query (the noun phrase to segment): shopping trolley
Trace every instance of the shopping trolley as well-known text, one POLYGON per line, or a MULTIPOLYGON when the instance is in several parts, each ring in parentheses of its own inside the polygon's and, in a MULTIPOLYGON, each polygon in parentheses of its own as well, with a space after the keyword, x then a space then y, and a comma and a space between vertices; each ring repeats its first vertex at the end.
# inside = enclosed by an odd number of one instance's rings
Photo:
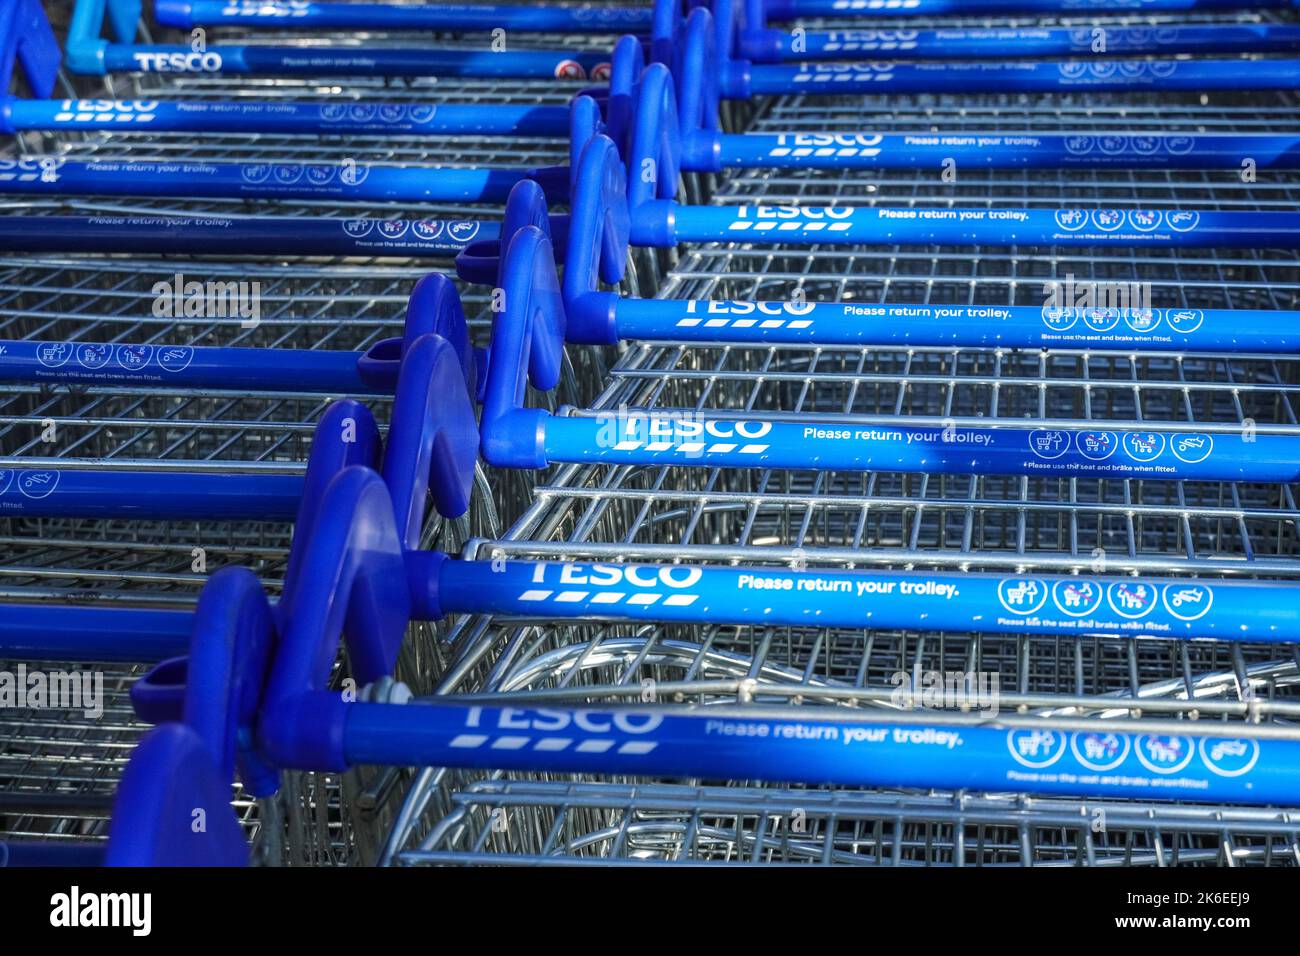
MULTIPOLYGON (((224 741, 256 741, 243 766, 343 766, 351 762, 676 777, 797 780, 861 785, 998 788, 1010 780, 1025 791, 1113 797, 1143 792, 1169 798, 1206 796, 1249 804, 1294 803, 1296 742, 1284 724, 1249 723, 1246 708, 1215 700, 1208 681, 1189 702, 1147 694, 1128 706, 1115 694, 1056 696, 1031 686, 1008 695, 1020 716, 900 717, 897 697, 822 669, 819 649, 804 667, 748 661, 722 624, 750 628, 756 612, 767 627, 829 629, 932 627, 944 634, 986 629, 1067 634, 1073 622, 1051 610, 1031 623, 1027 604, 1009 613, 1022 619, 986 624, 1014 589, 1037 600, 1078 578, 789 569, 756 566, 587 562, 447 555, 407 550, 399 542, 390 490, 402 490, 401 502, 424 501, 425 471, 414 471, 411 491, 354 466, 331 481, 319 510, 332 519, 314 524, 277 619, 243 622, 247 646, 276 648, 240 661, 247 684, 266 687, 259 712, 226 716, 224 741), (470 641, 450 680, 491 669, 490 693, 410 703, 352 702, 325 690, 328 653, 345 618, 352 657, 382 661, 405 631, 405 618, 490 610, 507 614, 520 642, 498 649, 470 641), (546 637, 559 619, 602 632, 604 620, 707 624, 708 646, 683 680, 675 675, 695 654, 688 639, 646 643, 644 630, 594 646, 546 637), (1115 775, 1044 774, 1064 758, 1063 768, 1122 767, 1115 775), (1194 725, 1162 717, 1195 712, 1222 718, 1194 725), (958 592, 964 600, 937 609, 936 599, 958 592), (1116 717, 1140 706, 1142 719, 1116 717)), ((1200 584, 1202 613, 1182 615, 1152 604, 1145 613, 1171 636, 1221 635, 1236 649, 1244 641, 1295 641, 1300 632, 1289 583, 1200 584)), ((175 806, 191 807, 194 779, 139 773, 130 775, 131 799, 120 799, 115 862, 194 861, 209 850, 203 840, 181 840, 175 806), (154 833, 172 835, 155 855, 154 833)), ((510 308, 547 311, 562 301, 540 231, 526 228, 512 242, 511 252, 528 256, 535 269, 510 308)), ((403 847, 414 821, 428 810, 434 773, 423 775, 391 843, 404 863, 467 857, 429 845, 403 847)), ((197 621, 191 654, 202 659, 230 659, 229 616, 197 621)), ((625 849, 668 851, 681 826, 666 815, 681 803, 682 789, 655 788, 667 829, 629 840, 625 849)), ((1087 581, 1112 593, 1196 590, 1174 579, 1100 576, 1087 581)), ((186 693, 190 708, 202 712, 231 699, 228 689, 191 681, 186 693)), ((1260 824, 1271 854, 1280 829, 1277 817, 1264 811, 1231 815, 1221 826, 1260 824)), ((151 755, 187 736, 186 727, 164 726, 147 744, 151 755)), ((594 792, 589 802, 570 786, 563 797, 596 812, 623 790, 594 792)), ((1031 804, 1022 827, 1049 827, 1060 807, 1031 804)), ((457 811, 431 837, 463 840, 468 821, 457 811)), ((1290 714, 1295 706, 1267 699, 1249 709, 1255 718, 1290 714)), ((548 854, 570 848, 559 818, 546 831, 548 854)), ((792 856, 817 855, 816 837, 794 837, 792 856)), ((1184 831, 1204 825, 1204 814, 1182 808, 1184 831)), ((607 841, 594 834, 574 837, 579 853, 607 841)), ((1121 826, 1131 825, 1132 807, 1116 806, 1121 826)), ((871 815, 870 804, 848 809, 850 819, 871 815)), ((479 619, 470 618, 470 634, 486 641, 479 619)), ((145 681, 174 685, 170 671, 145 681)), ((707 824, 700 836, 706 847, 717 835, 707 824)), ((812 795, 811 813, 823 813, 824 802, 812 795)), ((996 815, 997 799, 980 810, 996 815)))
MULTIPOLYGON (((261 285, 264 311, 255 329, 234 322, 205 322, 174 339, 175 321, 151 315, 154 279, 178 279, 176 260, 108 259, 90 262, 60 257, 9 257, 6 262, 6 329, 10 335, 70 342, 91 339, 183 348, 293 346, 363 351, 400 328, 401 308, 413 283, 428 270, 415 263, 281 261, 202 264, 203 277, 220 281, 250 280, 261 285)), ((169 450, 173 458, 224 456, 249 460, 254 471, 278 470, 292 480, 305 456, 305 442, 327 399, 309 391, 269 393, 262 389, 235 397, 201 396, 187 390, 104 384, 102 373, 97 386, 45 389, 10 390, 11 434, 25 429, 33 411, 78 435, 74 453, 115 461, 147 447, 169 450)), ((30 598, 39 587, 51 598, 102 596, 129 602, 137 595, 162 606, 186 607, 207 575, 193 567, 195 549, 212 559, 253 564, 272 588, 277 588, 288 543, 288 524, 86 521, 11 518, 9 596, 30 598), (45 542, 39 554, 31 551, 32 530, 45 542)), ((140 734, 122 697, 134 670, 109 671, 110 718, 86 733, 77 719, 15 720, 10 781, 14 791, 60 791, 45 800, 22 796, 23 806, 44 808, 10 822, 17 831, 103 832, 103 805, 83 820, 55 805, 94 804, 115 781, 125 746, 140 734), (91 780, 77 770, 98 767, 91 780), (87 743, 78 759, 77 739, 87 743)), ((289 848, 289 859, 343 859, 355 851, 339 822, 342 799, 338 778, 303 778, 290 786, 307 791, 285 811, 304 817, 287 831, 306 845, 289 848)), ((304 141, 268 143, 264 136, 260 143, 243 142, 263 155, 291 155, 304 141)), ((438 666, 426 659, 407 659, 404 668, 409 680, 428 679, 438 666)), ((454 524, 429 528, 432 540, 455 540, 474 530, 454 524)), ((110 211, 153 215, 159 208, 114 204, 110 211)), ((191 213, 203 204, 172 204, 166 212, 191 213)), ((528 91, 534 103, 556 96, 548 89, 528 91)), ((347 155, 364 159, 363 143, 349 144, 347 155)), ((230 148, 238 138, 228 134, 211 148, 230 148)), ((444 156, 466 146, 438 143, 444 156)), ((396 90, 389 98, 400 102, 411 93, 396 90)), ((478 83, 474 99, 484 98, 486 85, 478 83)), ((388 403, 374 402, 383 421, 388 403)), ((331 374, 331 390, 347 379, 331 374)), ((350 796, 383 803, 364 792, 350 796)), ((24 458, 37 469, 48 463, 24 458)), ((324 370, 339 366, 322 359, 324 370)), ((276 89, 259 92, 275 99, 276 89)))
MULTIPOLYGON (((1292 486, 1281 483, 1018 478, 585 464, 548 471, 534 508, 502 539, 483 545, 484 556, 561 562, 690 561, 805 567, 933 568, 959 574, 994 569, 1015 577, 1005 596, 1014 604, 1078 610, 1110 601, 1103 591, 1043 582, 1043 575, 1174 574, 1187 579, 1170 596, 1239 576, 1295 580, 1292 486)), ((510 772, 517 764, 499 754, 485 773, 459 772, 453 759, 421 773, 388 846, 395 863, 809 862, 897 865, 1061 865, 1278 864, 1294 860, 1297 836, 1292 809, 1249 809, 1230 801, 1041 797, 956 790, 716 786, 711 772, 680 784, 638 777, 510 772)), ((561 629, 547 614, 465 620, 452 633, 461 654, 441 689, 519 706, 642 700, 733 703, 738 700, 818 701, 828 681, 841 680, 855 690, 832 698, 889 701, 930 674, 993 672, 1025 711, 1062 716, 1203 715, 1201 701, 1241 714, 1266 701, 1260 733, 1291 733, 1295 682, 1294 648, 1212 642, 1171 645, 1133 628, 1121 637, 1037 639, 934 631, 921 622, 895 629, 627 626, 602 623, 561 629)), ((997 348, 739 348, 698 338, 630 347, 596 407, 616 420, 621 409, 762 408, 780 394, 800 413, 870 407, 893 425, 925 413, 936 425, 1063 417, 1091 421, 1114 414, 1222 423, 1249 437, 1260 424, 1290 422, 1291 362, 1271 352, 1154 355, 1146 342, 1123 358, 1080 345, 1044 353, 997 348), (1210 394, 1216 382, 1232 383, 1234 398, 1216 411, 1210 394)), ((1006 252, 990 246, 798 248, 735 243, 689 246, 668 274, 663 296, 714 301, 821 301, 1041 308, 1043 284, 1077 270, 1081 281, 1145 278, 1173 309, 1295 307, 1299 276, 1292 252, 1265 248, 1134 254, 1095 248, 1006 252)), ((1295 128, 1295 106, 1284 96, 1188 98, 1139 94, 1116 100, 934 96, 777 100, 759 115, 753 130, 892 130, 1133 131, 1160 124, 1175 133, 1295 128)), ((938 201, 1143 202, 1148 198, 1228 205, 1244 201, 1231 176, 974 172, 951 186, 901 173, 865 185, 843 175, 761 171, 728 173, 714 201, 811 201, 848 195, 883 204, 931 194, 938 201)), ((1015 752, 1032 763, 1072 759, 1064 739, 1030 732, 1015 741, 1015 752)), ((1137 739, 1117 732, 1117 740, 1079 741, 1078 753, 1102 766, 1137 739)), ((1293 199, 1287 178, 1262 178, 1251 202, 1284 209, 1293 199)), ((1179 763, 1189 750, 1163 742, 1145 756, 1179 763)), ((1151 603, 1135 592, 1115 600, 1132 612, 1151 603)))

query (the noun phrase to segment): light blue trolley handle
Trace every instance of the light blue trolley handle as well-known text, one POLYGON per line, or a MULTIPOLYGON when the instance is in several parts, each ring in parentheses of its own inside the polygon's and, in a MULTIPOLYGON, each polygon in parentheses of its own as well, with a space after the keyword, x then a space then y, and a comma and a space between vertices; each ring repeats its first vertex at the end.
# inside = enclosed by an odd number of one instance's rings
POLYGON ((1033 726, 963 725, 896 717, 885 723, 828 711, 796 717, 796 709, 726 708, 671 709, 514 706, 486 699, 471 704, 440 701, 408 706, 360 703, 344 705, 342 749, 346 764, 423 766, 660 777, 751 780, 865 787, 906 787, 985 791, 1023 791, 1080 796, 1292 805, 1300 801, 1300 741, 1195 733, 1141 735, 1099 722, 1091 729, 1075 732, 1033 726))
POLYGON ((487 30, 498 28, 521 31, 576 33, 626 32, 651 26, 650 8, 599 7, 585 4, 544 6, 472 4, 405 4, 324 2, 237 0, 155 0, 154 16, 161 25, 185 29, 200 26, 241 26, 249 28, 367 29, 378 30, 487 30))
MULTIPOLYGON (((765 344, 920 346, 927 347, 1131 349, 1163 351, 1293 353, 1300 350, 1300 310, 1263 311, 1227 309, 1089 309, 1028 306, 873 303, 825 303, 617 299, 614 308, 614 340, 722 342, 765 344)), ((593 335, 592 342, 612 341, 593 335)))
POLYGON ((198 54, 185 45, 105 45, 97 59, 69 57, 69 67, 75 72, 94 75, 119 72, 298 76, 337 76, 518 78, 582 80, 601 75, 609 61, 605 54, 576 51, 483 51, 294 46, 215 45, 198 54))
POLYGON ((96 130, 217 133, 221 132, 307 134, 564 136, 568 133, 569 114, 568 107, 504 104, 488 107, 457 104, 440 105, 416 103, 344 102, 289 102, 108 100, 104 99, 31 100, 6 96, 0 99, 0 133, 10 134, 27 130, 96 130))
POLYGON ((304 484, 302 476, 277 474, 186 473, 159 471, 146 473, 55 468, 10 468, 0 469, 0 503, 5 513, 16 517, 121 518, 292 521, 297 512, 304 484))
MULTIPOLYGON (((118 384, 137 387, 296 391, 356 395, 393 393, 374 376, 366 375, 366 353, 330 350, 235 348, 223 347, 58 341, 0 340, 0 381, 37 383, 118 384)), ((167 314, 183 320, 187 302, 208 302, 208 285, 198 282, 190 299, 183 284, 172 280, 161 294, 171 297, 161 303, 167 314)), ((228 299, 231 320, 238 320, 237 303, 228 299)), ((213 296, 238 291, 224 286, 214 291, 213 296)))
MULTIPOLYGON (((756 0, 762 4, 768 19, 778 21, 809 17, 877 17, 1012 14, 1129 14, 1135 12, 1134 4, 1120 0, 882 0, 756 0)), ((1140 12, 1181 12, 1232 9, 1280 9, 1294 5, 1294 0, 1254 0, 1244 3, 1227 0, 1142 0, 1140 12)))
POLYGON ((317 199, 326 197, 346 201, 419 202, 504 202, 513 186, 527 177, 548 183, 550 196, 561 199, 567 192, 568 170, 517 170, 410 168, 354 163, 236 163, 169 161, 79 162, 51 156, 0 162, 0 194, 67 195, 187 196, 210 198, 248 198, 317 199))
POLYGON ((1158 55, 1235 52, 1256 53, 1292 50, 1300 46, 1300 26, 1288 24, 1227 24, 1206 26, 1192 25, 1077 27, 981 27, 860 29, 848 28, 827 32, 779 30, 741 30, 736 41, 739 56, 755 62, 777 62, 785 60, 886 58, 913 59, 1005 58, 1009 55, 1027 57, 1148 53, 1158 55))
POLYGON ((98 216, 0 216, 0 249, 21 252, 128 252, 236 255, 432 257, 454 255, 471 241, 495 238, 500 227, 494 222, 392 219, 253 218, 106 215, 98 216))
POLYGON ((1061 61, 909 63, 881 62, 841 63, 812 62, 795 65, 752 65, 733 61, 723 74, 723 95, 741 99, 756 95, 876 93, 886 95, 907 93, 1034 92, 1121 92, 1139 90, 1204 92, 1267 89, 1294 89, 1300 86, 1300 59, 1237 60, 1078 60, 1061 61))
POLYGON ((1300 165, 1300 134, 1222 135, 1122 131, 1061 134, 983 132, 957 133, 792 132, 771 134, 729 134, 697 129, 683 140, 683 162, 693 169, 752 168, 883 169, 1059 169, 1076 167, 1134 169, 1142 168, 1210 169, 1239 172, 1248 161, 1258 168, 1295 168, 1300 165))
POLYGON ((689 242, 710 242, 921 245, 999 245, 1112 246, 1166 248, 1199 247, 1295 248, 1300 242, 1300 212, 1130 209, 1019 209, 787 206, 691 206, 662 200, 645 202, 632 212, 632 242, 655 246, 689 242))
POLYGON ((702 417, 688 409, 667 409, 656 412, 611 412, 607 414, 541 416, 523 410, 484 427, 484 454, 496 465, 538 468, 538 461, 622 465, 941 474, 985 474, 1093 478, 1288 483, 1300 480, 1300 436, 1255 433, 1254 429, 1225 433, 1108 427, 971 428, 952 425, 866 425, 830 418, 805 421, 702 417), (507 452, 497 444, 503 435, 510 439, 507 452))

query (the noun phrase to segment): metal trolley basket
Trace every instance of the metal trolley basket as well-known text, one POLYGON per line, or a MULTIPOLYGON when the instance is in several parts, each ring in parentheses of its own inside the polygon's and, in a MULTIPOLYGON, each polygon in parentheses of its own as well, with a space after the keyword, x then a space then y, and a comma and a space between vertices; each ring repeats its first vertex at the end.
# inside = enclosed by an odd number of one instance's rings
MULTIPOLYGON (((297 257, 287 248, 283 257, 176 258, 156 256, 8 255, 0 263, 0 338, 28 340, 363 351, 381 339, 401 334, 405 304, 416 280, 450 261, 297 257), (259 285, 261 315, 251 329, 237 318, 184 320, 155 316, 156 285, 188 272, 216 282, 241 281, 259 285)), ((216 392, 166 388, 55 384, 6 387, 0 419, 4 468, 37 469, 70 462, 126 471, 235 471, 263 474, 302 474, 315 423, 331 396, 281 390, 216 392)), ((3 591, 8 600, 113 601, 157 607, 190 607, 209 574, 228 564, 252 567, 274 594, 293 530, 285 522, 160 521, 5 517, 3 591)), ((134 665, 95 664, 105 674, 105 715, 93 721, 76 712, 7 710, 0 731, 6 743, 0 762, 0 830, 13 840, 104 837, 117 778, 144 726, 134 715, 125 694, 142 669, 134 665)), ((486 156, 523 166, 563 156, 563 144, 540 139, 406 136, 301 137, 265 133, 26 133, 14 142, 17 158, 34 153, 81 161, 272 162, 396 163, 443 167, 483 165, 486 156)), ((571 94, 566 85, 504 78, 400 81, 225 78, 132 74, 108 76, 101 82, 59 78, 66 97, 104 96, 131 101, 184 100, 363 100, 401 105, 487 102, 564 103, 571 94)), ((391 779, 297 773, 275 801, 235 800, 263 862, 336 863, 374 858, 363 816, 382 813, 391 779)), ((4 202, 9 214, 292 216, 386 216, 377 204, 277 201, 90 198, 4 202)), ((427 542, 454 549, 471 535, 493 534, 498 521, 492 494, 482 494, 468 520, 427 528, 427 542)), ((439 641, 431 625, 415 625, 400 676, 418 688, 439 671, 439 641)), ((467 209, 446 203, 424 203, 401 214, 458 219, 467 209)), ((488 296, 466 296, 466 310, 480 322, 488 296)), ((392 399, 371 395, 366 400, 382 424, 392 399)), ((28 662, 29 669, 63 670, 69 663, 28 662)))
MULTIPOLYGON (((1295 580, 1295 488, 1289 483, 859 472, 601 464, 556 465, 537 486, 537 504, 501 539, 480 544, 476 554, 560 561, 678 561, 782 567, 994 571, 1025 577, 1051 573, 1171 574, 1197 586, 1235 577, 1295 580)), ((749 783, 426 769, 419 773, 384 853, 387 863, 597 864, 662 862, 899 865, 1295 865, 1300 849, 1297 809, 1135 799, 1082 799, 961 791, 782 787, 749 783)), ((438 692, 510 707, 654 701, 786 711, 811 703, 868 709, 897 709, 899 681, 919 688, 926 674, 991 674, 1003 714, 1112 719, 1121 738, 1156 720, 1228 721, 1243 741, 1295 734, 1298 651, 1289 645, 1128 637, 1073 637, 773 626, 560 625, 541 619, 480 616, 461 621, 450 634, 458 656, 438 692)), ((576 414, 667 410, 735 416, 739 411, 942 428, 1004 425, 1206 432, 1223 441, 1297 432, 1293 394, 1300 380, 1291 354, 952 348, 719 345, 687 341, 629 344, 599 400, 576 414)), ((734 301, 828 301, 1038 307, 1047 281, 1150 283, 1153 305, 1171 312, 1213 308, 1294 309, 1300 298, 1300 262, 1292 251, 1266 249, 1184 251, 888 246, 801 249, 731 243, 689 247, 668 273, 659 296, 734 301)), ((1247 186, 1234 173, 962 171, 947 185, 936 171, 869 174, 751 170, 722 175, 712 201, 822 205, 1286 209, 1297 203, 1295 176, 1275 173, 1247 186)), ((761 106, 751 131, 1036 132, 1083 129, 1118 135, 1157 124, 1170 132, 1295 129, 1300 109, 1293 93, 1242 96, 916 96, 774 99, 761 106)), ((974 707, 950 716, 958 725, 980 723, 974 707)))

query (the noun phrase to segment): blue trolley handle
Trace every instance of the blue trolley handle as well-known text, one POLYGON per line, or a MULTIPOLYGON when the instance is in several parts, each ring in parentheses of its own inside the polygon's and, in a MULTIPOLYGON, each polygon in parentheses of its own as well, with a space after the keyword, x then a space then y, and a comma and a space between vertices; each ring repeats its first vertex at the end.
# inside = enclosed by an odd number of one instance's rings
MULTIPOLYGON (((1124 14, 1134 12, 1131 4, 1109 0, 906 0, 902 3, 876 3, 869 0, 743 0, 747 12, 761 6, 767 18, 776 21, 794 20, 804 17, 873 17, 1020 14, 1124 14)), ((1279 9, 1293 5, 1294 0, 1257 0, 1244 4, 1230 0, 1143 0, 1141 8, 1144 13, 1236 9, 1279 9)))
POLYGON ((466 4, 402 5, 379 3, 346 3, 293 0, 286 2, 230 2, 226 0, 155 0, 154 15, 159 24, 187 30, 195 26, 242 26, 248 28, 362 29, 375 30, 486 30, 497 28, 520 31, 575 33, 606 33, 650 27, 650 9, 588 6, 523 6, 466 4))
MULTIPOLYGON (((302 569, 305 580, 317 582, 310 597, 305 587, 279 617, 282 627, 255 730, 259 756, 270 766, 340 770, 355 762, 486 767, 510 746, 494 746, 511 713, 526 721, 528 708, 506 708, 490 699, 436 708, 352 704, 326 689, 332 650, 345 620, 375 645, 361 652, 348 634, 350 654, 379 659, 404 631, 403 611, 419 618, 457 611, 619 617, 636 619, 789 623, 795 626, 930 626, 1027 631, 1056 627, 1057 633, 1114 629, 1184 636, 1222 627, 1222 633, 1288 641, 1300 631, 1300 608, 1292 599, 1293 586, 1175 580, 773 570, 753 568, 454 560, 433 553, 407 554, 382 546, 383 535, 396 536, 381 479, 356 467, 339 474, 328 489, 323 510, 339 520, 316 525, 302 569), (361 536, 391 574, 367 587, 400 579, 403 562, 412 588, 408 599, 395 587, 381 604, 356 585, 361 536), (328 592, 321 582, 340 583, 328 592)), ((767 750, 748 739, 726 771, 729 776, 815 782, 858 781, 857 773, 889 773, 891 786, 956 786, 945 767, 955 751, 979 758, 958 762, 966 784, 995 788, 989 776, 964 777, 982 766, 1001 775, 1019 764, 1023 790, 1115 794, 1132 785, 1095 774, 1090 782, 1030 774, 1061 758, 1070 741, 1049 722, 1023 721, 1023 732, 1053 733, 1050 748, 1020 740, 1020 724, 962 752, 970 725, 945 738, 927 732, 927 722, 890 717, 907 744, 936 745, 885 771, 864 760, 837 771, 828 755, 847 746, 842 737, 817 762, 766 763, 767 750)), ((595 716, 576 739, 550 741, 581 716, 566 707, 541 709, 555 724, 515 726, 519 769, 692 774, 706 738, 714 749, 749 733, 713 725, 707 737, 655 736, 654 729, 701 715, 654 708, 583 711, 595 716), (569 757, 601 748, 575 745, 611 732, 611 723, 620 728, 609 763, 569 757), (644 763, 622 761, 656 752, 660 755, 644 763)), ((1295 766, 1272 765, 1271 742, 1246 739, 1248 754, 1213 743, 1242 740, 1225 727, 1222 734, 1187 742, 1203 761, 1189 770, 1186 747, 1173 769, 1188 771, 1183 779, 1168 781, 1168 795, 1228 795, 1242 801, 1278 801, 1283 787, 1300 788, 1295 766)), ((1123 761, 1136 741, 1078 739, 1073 759, 1123 761)), ((1168 761, 1134 757, 1132 770, 1149 782, 1168 770, 1168 761)), ((738 716, 795 723, 790 713, 748 710, 738 716)), ((774 739, 826 739, 773 727, 767 731, 774 739)), ((874 722, 828 712, 824 719, 866 728, 874 722)), ((1079 734, 1108 735, 1107 725, 1097 724, 1079 734)), ((868 732, 859 743, 881 743, 868 732)))
MULTIPOLYGON (((606 54, 577 51, 485 51, 371 48, 320 48, 296 46, 247 45, 213 45, 199 49, 178 45, 134 44, 140 9, 139 0, 77 0, 69 27, 66 47, 69 70, 83 75, 103 75, 114 72, 221 73, 231 74, 389 76, 497 76, 572 79, 605 79, 609 70, 606 54), (115 43, 102 38, 100 29, 107 23, 115 43)), ((25 4, 40 5, 34 0, 18 0, 25 4)))
POLYGON ((21 252, 125 252, 235 255, 432 257, 454 255, 472 240, 496 237, 499 227, 495 222, 463 221, 300 218, 142 215, 47 216, 0 216, 0 249, 21 252))
POLYGON ((387 202, 504 202, 514 184, 526 177, 544 184, 552 201, 567 199, 569 172, 567 166, 519 170, 398 167, 344 161, 339 163, 175 162, 168 161, 82 162, 52 156, 0 161, 0 194, 170 196, 217 198, 334 199, 346 202, 368 200, 387 202))

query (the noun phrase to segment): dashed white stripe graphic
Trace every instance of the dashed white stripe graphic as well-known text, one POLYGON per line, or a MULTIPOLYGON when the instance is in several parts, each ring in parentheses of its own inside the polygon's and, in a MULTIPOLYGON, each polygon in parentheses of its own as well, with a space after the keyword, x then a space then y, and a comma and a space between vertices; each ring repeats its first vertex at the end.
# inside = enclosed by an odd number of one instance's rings
POLYGON ((658 747, 658 742, 647 740, 626 741, 621 744, 611 738, 594 738, 577 741, 573 738, 557 737, 544 737, 536 739, 520 735, 509 735, 494 737, 482 734, 459 734, 450 741, 449 746, 458 749, 479 749, 487 745, 488 749, 516 751, 531 749, 535 752, 557 753, 569 750, 580 753, 599 754, 614 751, 622 755, 641 756, 652 752, 658 747))
POLYGON ((656 591, 633 592, 611 591, 565 591, 557 592, 546 589, 530 589, 522 592, 517 599, 521 602, 541 602, 553 599, 557 603, 581 603, 588 600, 593 604, 613 605, 619 603, 636 606, 647 606, 662 602, 663 606, 684 607, 694 604, 699 598, 699 594, 667 594, 656 591))
POLYGON ((780 328, 797 329, 805 329, 813 326, 813 321, 808 319, 768 319, 760 321, 752 318, 734 319, 713 319, 706 321, 696 318, 682 318, 675 325, 680 328, 693 328, 702 325, 707 328, 727 328, 746 329, 758 326, 763 329, 776 329, 780 328))

